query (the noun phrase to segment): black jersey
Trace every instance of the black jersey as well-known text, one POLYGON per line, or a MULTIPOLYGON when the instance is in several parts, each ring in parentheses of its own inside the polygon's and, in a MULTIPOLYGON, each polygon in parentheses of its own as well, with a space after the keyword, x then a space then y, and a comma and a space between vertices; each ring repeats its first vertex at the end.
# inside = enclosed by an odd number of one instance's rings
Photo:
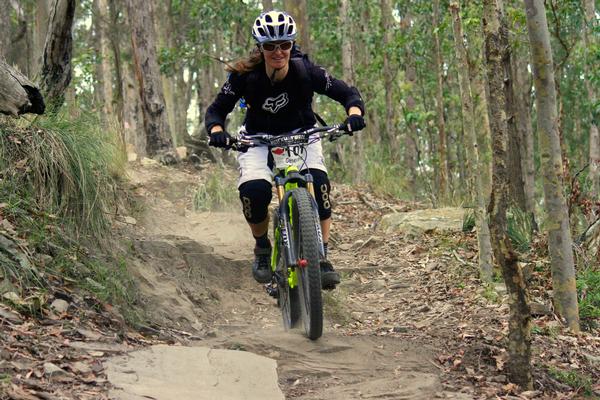
POLYGON ((314 92, 325 95, 342 104, 347 110, 353 106, 359 107, 364 115, 364 104, 357 89, 349 86, 344 82, 333 77, 323 68, 314 64, 305 56, 300 61, 302 65, 297 62, 290 62, 288 72, 285 78, 279 82, 272 83, 266 74, 264 63, 259 64, 256 69, 247 73, 231 73, 215 100, 206 110, 205 123, 208 133, 214 125, 220 125, 224 127, 226 117, 233 109, 240 98, 244 97, 247 107, 244 123, 247 132, 251 134, 261 132, 272 134, 278 134, 291 131, 295 129, 312 127, 317 123, 311 105, 314 92), (305 72, 301 70, 304 66, 305 72))

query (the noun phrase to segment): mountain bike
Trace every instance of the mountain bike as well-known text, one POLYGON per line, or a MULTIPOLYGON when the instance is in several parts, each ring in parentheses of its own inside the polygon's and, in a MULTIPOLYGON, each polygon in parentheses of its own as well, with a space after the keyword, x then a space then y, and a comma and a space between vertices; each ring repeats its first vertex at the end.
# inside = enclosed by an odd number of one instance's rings
POLYGON ((273 213, 273 231, 275 244, 272 249, 271 264, 273 275, 272 282, 266 286, 267 292, 272 296, 277 298, 286 330, 293 328, 302 320, 306 334, 311 341, 321 337, 323 329, 323 306, 321 288, 321 278, 320 261, 325 259, 325 255, 318 211, 314 190, 313 179, 306 166, 306 147, 311 144, 326 137, 332 142, 346 133, 341 124, 332 126, 316 127, 300 132, 292 132, 280 135, 259 134, 234 138, 232 148, 242 152, 249 147, 266 146, 284 155, 284 166, 279 168, 274 178, 278 199, 278 205, 273 213))

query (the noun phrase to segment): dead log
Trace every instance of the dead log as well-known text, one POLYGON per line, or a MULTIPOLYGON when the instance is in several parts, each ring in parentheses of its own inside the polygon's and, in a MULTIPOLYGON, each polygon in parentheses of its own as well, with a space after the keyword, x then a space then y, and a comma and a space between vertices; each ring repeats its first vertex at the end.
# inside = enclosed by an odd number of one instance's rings
POLYGON ((45 109, 43 97, 40 92, 39 88, 26 77, 17 70, 9 65, 0 57, 0 113, 16 116, 27 113, 43 114, 45 109))
POLYGON ((200 137, 200 135, 188 136, 184 138, 184 143, 187 148, 187 152, 192 159, 202 159, 202 156, 206 157, 210 162, 215 163, 219 163, 218 158, 213 154, 212 150, 208 145, 207 139, 200 137))

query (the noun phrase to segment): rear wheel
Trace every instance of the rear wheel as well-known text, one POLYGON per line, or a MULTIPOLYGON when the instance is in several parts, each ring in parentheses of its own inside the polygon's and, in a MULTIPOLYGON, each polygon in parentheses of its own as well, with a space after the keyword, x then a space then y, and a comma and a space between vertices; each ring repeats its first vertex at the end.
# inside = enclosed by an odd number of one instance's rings
POLYGON ((273 219, 274 237, 277 238, 277 253, 275 273, 278 289, 278 305, 281 310, 284 328, 287 330, 295 327, 300 319, 301 311, 299 292, 298 287, 290 288, 288 282, 288 269, 284 261, 285 257, 283 255, 285 250, 278 232, 279 228, 279 224, 278 211, 273 212, 273 219))
POLYGON ((323 329, 323 314, 321 289, 319 239, 316 214, 311 196, 307 190, 303 188, 293 189, 291 206, 292 220, 292 247, 297 258, 298 287, 304 327, 307 335, 312 341, 321 337, 323 329))

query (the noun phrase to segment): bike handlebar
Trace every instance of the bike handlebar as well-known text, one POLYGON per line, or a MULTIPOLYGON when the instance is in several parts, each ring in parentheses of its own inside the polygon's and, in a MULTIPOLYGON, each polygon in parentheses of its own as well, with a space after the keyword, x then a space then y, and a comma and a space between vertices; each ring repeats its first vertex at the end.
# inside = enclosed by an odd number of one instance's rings
POLYGON ((259 133, 246 136, 242 134, 240 137, 234 137, 230 139, 229 145, 229 149, 240 151, 244 151, 251 147, 267 146, 274 147, 281 147, 283 148, 295 145, 304 144, 309 144, 310 136, 318 134, 318 139, 322 139, 328 137, 330 141, 334 141, 345 134, 352 136, 353 132, 348 132, 343 124, 337 124, 335 125, 310 128, 304 131, 298 132, 290 132, 277 135, 273 135, 264 133, 259 133))
POLYGON ((336 125, 310 128, 304 131, 298 132, 290 132, 278 135, 265 134, 259 133, 248 136, 243 135, 238 138, 233 138, 232 149, 239 151, 243 151, 249 147, 266 146, 283 148, 301 144, 309 144, 310 137, 318 133, 318 139, 322 139, 328 137, 330 141, 335 141, 344 134, 352 134, 352 132, 347 132, 343 124, 336 125))

